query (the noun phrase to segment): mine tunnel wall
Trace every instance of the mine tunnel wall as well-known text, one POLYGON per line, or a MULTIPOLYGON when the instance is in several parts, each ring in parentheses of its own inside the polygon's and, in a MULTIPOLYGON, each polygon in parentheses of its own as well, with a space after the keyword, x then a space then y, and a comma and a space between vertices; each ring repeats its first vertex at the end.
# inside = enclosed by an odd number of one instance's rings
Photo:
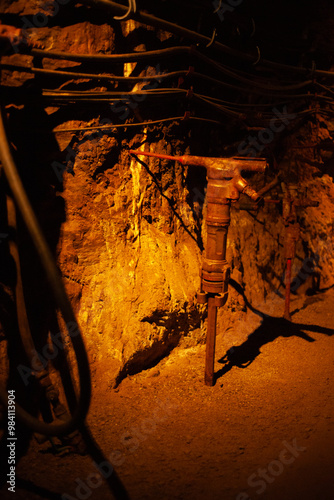
MULTIPOLYGON (((237 154, 238 135, 231 129, 227 141, 216 130, 202 123, 191 126, 186 122, 169 122, 138 128, 60 132, 61 129, 92 127, 126 119, 140 121, 153 120, 168 113, 177 117, 180 113, 177 102, 161 99, 154 104, 137 101, 111 109, 110 105, 62 107, 52 105, 44 109, 37 91, 34 100, 26 106, 8 106, 8 129, 21 175, 55 257, 84 336, 94 377, 107 387, 117 384, 123 377, 151 366, 177 346, 185 348, 205 342, 205 307, 197 304, 195 297, 200 285, 201 256, 205 239, 205 172, 170 161, 151 158, 140 163, 127 152, 144 145, 146 151, 179 155, 223 156, 228 151, 237 154)), ((287 128, 275 141, 276 159, 271 158, 269 170, 265 176, 258 174, 248 180, 258 190, 280 170, 287 182, 297 183, 301 194, 320 202, 319 208, 304 208, 299 214, 302 230, 293 267, 293 276, 299 276, 293 294, 301 298, 333 285, 333 227, 334 201, 332 152, 299 146, 325 141, 332 142, 333 121, 317 116, 287 128)), ((284 225, 278 205, 268 204, 258 212, 232 211, 227 250, 231 271, 228 302, 218 313, 218 333, 225 336, 226 348, 244 339, 253 329, 260 317, 251 315, 246 301, 267 314, 281 316, 284 306, 284 225)), ((86 54, 120 53, 164 48, 171 35, 130 21, 102 23, 102 19, 61 24, 55 16, 48 26, 30 29, 32 36, 48 50, 86 54)), ((58 329, 60 320, 54 313, 42 270, 23 224, 19 223, 22 265, 28 309, 34 333, 42 347, 48 331, 58 329)), ((174 70, 182 60, 118 65, 127 75, 134 71, 140 76, 174 70)), ((33 78, 31 74, 3 70, 1 78, 6 85, 30 87, 33 78)), ((52 86, 73 90, 91 88, 99 92, 107 90, 102 81, 93 84, 84 78, 63 86, 52 81, 52 86)), ((6 12, 32 16, 39 11, 35 1, 9 4, 6 12)), ((50 69, 75 67, 77 63, 45 58, 42 67, 50 69)), ((47 78, 35 74, 36 84, 47 88, 47 78)), ((15 54, 7 60, 22 63, 22 56, 15 54)), ((39 63, 27 54, 25 64, 39 63)), ((271 193, 273 197, 280 192, 277 187, 271 193)))

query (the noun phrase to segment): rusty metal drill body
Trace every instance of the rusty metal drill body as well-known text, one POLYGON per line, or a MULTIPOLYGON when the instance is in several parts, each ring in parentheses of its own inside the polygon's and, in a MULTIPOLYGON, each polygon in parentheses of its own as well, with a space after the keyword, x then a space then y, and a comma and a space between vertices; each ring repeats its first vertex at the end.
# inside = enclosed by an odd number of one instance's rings
POLYGON ((176 160, 185 165, 206 167, 207 173, 207 216, 206 220, 207 232, 207 238, 201 273, 201 289, 197 296, 198 303, 208 303, 208 309, 205 374, 205 385, 214 385, 214 364, 217 316, 217 307, 223 306, 226 302, 228 293, 228 285, 230 270, 226 258, 227 235, 230 222, 230 215, 231 203, 238 201, 241 192, 247 195, 255 202, 259 201, 260 197, 248 184, 246 180, 240 174, 241 170, 257 172, 264 172, 267 164, 265 159, 249 158, 210 158, 187 155, 181 156, 172 156, 146 152, 130 150, 130 154, 156 157, 165 159, 176 160))
MULTIPOLYGON (((233 177, 227 181, 226 174, 222 169, 208 167, 207 172, 207 215, 206 219, 207 233, 207 238, 201 273, 201 291, 196 295, 199 303, 208 303, 208 313, 206 347, 205 380, 205 384, 212 386, 214 382, 214 363, 217 316, 217 307, 223 306, 227 302, 230 270, 226 257, 227 236, 230 223, 230 216, 231 204, 239 199, 240 193, 248 194, 253 201, 258 201, 259 197, 256 193, 240 175, 238 167, 234 169, 233 177)), ((231 159, 232 164, 235 159, 231 159)))

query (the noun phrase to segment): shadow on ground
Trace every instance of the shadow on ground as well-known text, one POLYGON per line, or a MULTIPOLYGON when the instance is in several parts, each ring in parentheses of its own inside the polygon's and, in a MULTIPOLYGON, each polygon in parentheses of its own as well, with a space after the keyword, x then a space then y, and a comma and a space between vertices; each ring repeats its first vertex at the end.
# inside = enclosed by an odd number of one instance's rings
MULTIPOLYGON (((234 367, 245 368, 251 364, 261 352, 262 346, 271 342, 280 337, 299 337, 308 342, 315 342, 314 338, 304 331, 321 333, 330 336, 334 335, 334 329, 323 327, 318 325, 295 323, 284 318, 267 315, 256 309, 250 304, 245 296, 242 288, 235 280, 230 280, 230 284, 243 296, 247 307, 254 313, 258 315, 262 318, 262 322, 260 326, 250 334, 245 342, 237 346, 232 346, 218 362, 223 365, 214 376, 216 381, 234 367)), ((300 309, 296 309, 291 315, 296 314, 300 309)))

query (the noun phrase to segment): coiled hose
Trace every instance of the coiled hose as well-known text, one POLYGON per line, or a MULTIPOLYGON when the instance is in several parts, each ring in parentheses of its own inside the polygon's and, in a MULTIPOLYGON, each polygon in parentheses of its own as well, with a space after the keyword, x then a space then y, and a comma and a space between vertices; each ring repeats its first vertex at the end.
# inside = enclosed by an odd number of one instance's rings
MULTIPOLYGON (((3 115, 4 113, 0 105, 0 158, 6 176, 17 205, 30 234, 40 258, 58 306, 63 316, 66 325, 76 323, 76 319, 54 260, 27 196, 11 153, 5 129, 3 115)), ((69 420, 61 424, 43 422, 31 415, 18 404, 16 404, 16 415, 21 422, 32 430, 41 434, 59 436, 67 434, 74 430, 84 421, 89 409, 91 394, 91 382, 88 358, 81 334, 78 327, 79 334, 71 337, 78 365, 79 377, 79 394, 77 406, 69 420)), ((4 388, 0 387, 0 399, 4 406, 7 407, 7 394, 4 388)), ((27 342, 26 338, 23 342, 27 342)))

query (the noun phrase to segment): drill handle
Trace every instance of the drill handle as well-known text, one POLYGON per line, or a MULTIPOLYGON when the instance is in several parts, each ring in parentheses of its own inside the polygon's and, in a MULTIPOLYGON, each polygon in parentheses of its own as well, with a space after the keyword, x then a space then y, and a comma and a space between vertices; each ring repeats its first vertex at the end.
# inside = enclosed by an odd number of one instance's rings
POLYGON ((153 157, 175 161, 177 161, 184 165, 204 167, 209 172, 211 177, 232 177, 241 171, 258 172, 264 172, 267 166, 267 160, 259 158, 249 158, 237 157, 225 158, 203 157, 190 155, 174 156, 164 154, 140 151, 141 150, 130 150, 129 153, 133 155, 153 157))

